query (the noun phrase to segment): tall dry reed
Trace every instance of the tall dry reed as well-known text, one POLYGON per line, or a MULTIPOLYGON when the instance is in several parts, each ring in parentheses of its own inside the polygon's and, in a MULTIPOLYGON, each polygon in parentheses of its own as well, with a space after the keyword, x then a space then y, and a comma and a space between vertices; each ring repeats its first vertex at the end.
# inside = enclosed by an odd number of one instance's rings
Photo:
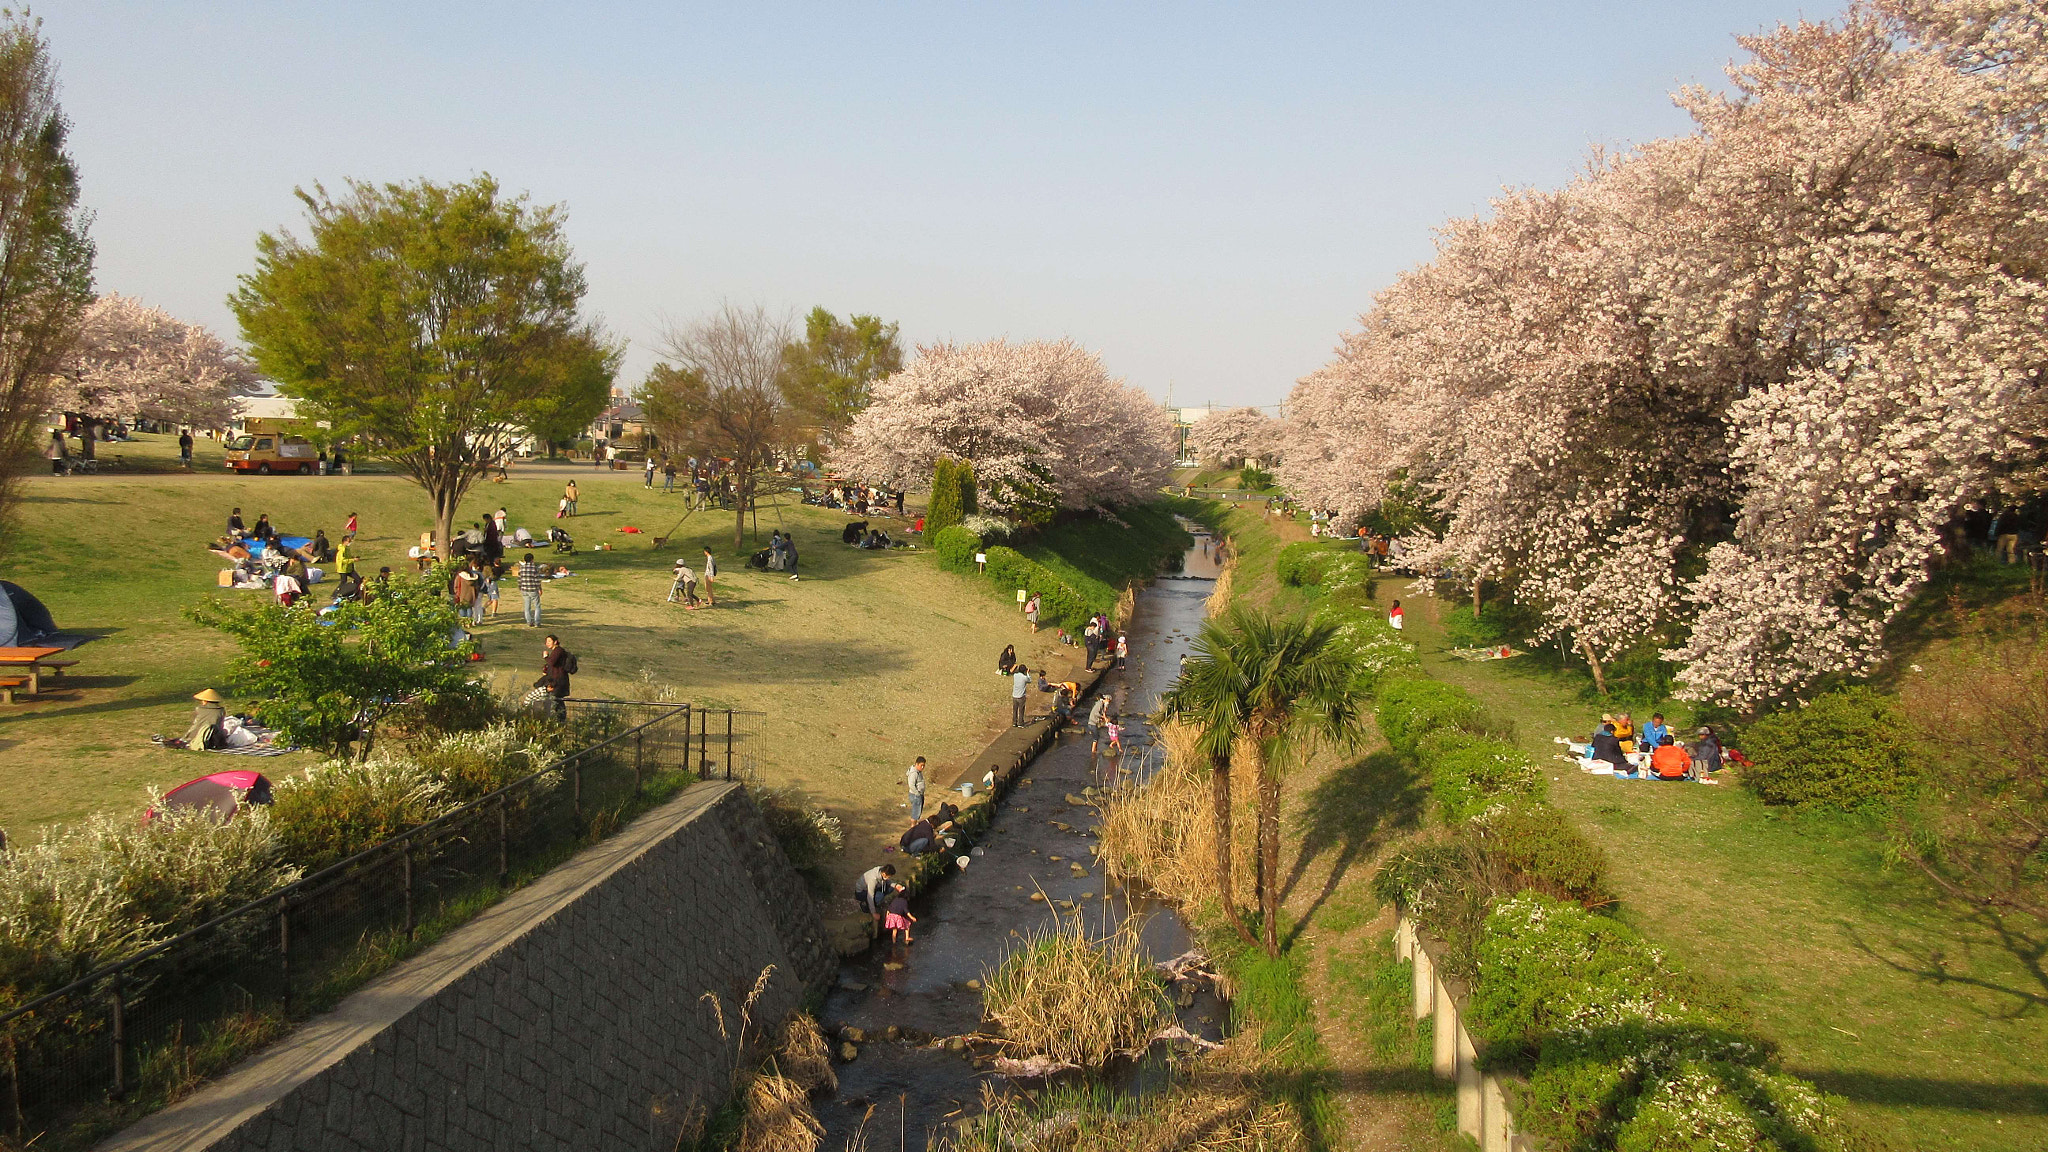
POLYGON ((1236 565, 1234 559, 1224 565, 1211 593, 1205 602, 1206 615, 1215 616, 1227 608, 1234 593, 1234 576, 1236 565))
POLYGON ((1040 1055, 1083 1068, 1100 1068, 1116 1055, 1145 1049, 1154 1034, 1174 1020, 1160 977, 1140 947, 1134 922, 1127 920, 1100 940, 1089 939, 1079 912, 1056 916, 1052 926, 1034 931, 1008 953, 984 981, 984 1009, 1012 1048, 1028 1055, 1040 1055))
MULTIPOLYGON (((1208 761, 1196 745, 1196 729, 1183 722, 1168 722, 1157 727, 1158 739, 1166 754, 1164 766, 1148 781, 1119 788, 1106 802, 1098 831, 1100 860, 1110 878, 1126 886, 1141 883, 1169 902, 1189 910, 1217 902, 1212 785, 1208 761)), ((1250 813, 1256 805, 1256 778, 1251 771, 1232 772, 1232 876, 1239 908, 1255 903, 1256 822, 1240 815, 1250 813)), ((1235 762, 1246 765, 1248 757, 1241 754, 1235 762)))

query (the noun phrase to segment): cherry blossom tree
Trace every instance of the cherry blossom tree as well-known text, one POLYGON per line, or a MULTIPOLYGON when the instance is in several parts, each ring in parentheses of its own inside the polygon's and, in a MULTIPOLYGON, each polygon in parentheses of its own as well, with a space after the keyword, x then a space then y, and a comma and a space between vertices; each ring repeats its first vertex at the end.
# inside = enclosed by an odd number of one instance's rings
POLYGON ((1272 460, 1278 453, 1282 422, 1253 407, 1242 407, 1208 414, 1190 427, 1188 442, 1199 458, 1223 466, 1231 466, 1241 462, 1257 463, 1272 460))
POLYGON ((999 339, 971 345, 942 344, 920 347, 911 366, 875 386, 872 402, 833 444, 832 459, 838 467, 869 479, 898 484, 924 483, 942 454, 973 463, 985 509, 1025 518, 1044 518, 1063 510, 1149 499, 1170 478, 1175 440, 1171 417, 1143 391, 1109 375, 1097 356, 1069 340, 1014 343, 999 339))
POLYGON ((257 381, 256 373, 245 357, 204 326, 186 323, 137 299, 111 294, 99 297, 85 312, 79 335, 57 371, 51 402, 54 410, 79 413, 97 419, 148 418, 204 428, 224 428, 234 415, 233 397, 257 381))
POLYGON ((1731 70, 1734 93, 1680 92, 1699 130, 1617 156, 1595 155, 1582 177, 1557 192, 1510 192, 1485 219, 1454 221, 1440 233, 1437 257, 1384 291, 1329 365, 1300 382, 1291 398, 1279 475, 1302 498, 1349 512, 1372 506, 1396 475, 1421 483, 1448 520, 1442 538, 1421 542, 1416 562, 1478 588, 1498 581, 1541 615, 1537 639, 1561 638, 1593 665, 1653 642, 1677 665, 1688 694, 1749 706, 1785 696, 1825 675, 1867 673, 1883 660, 1885 631, 1941 558, 1947 532, 1970 503, 2024 500, 2048 489, 2048 397, 2040 378, 2048 316, 2048 182, 2043 171, 2048 82, 2048 15, 2014 0, 1864 0, 1833 23, 1798 23, 1743 42, 1751 58, 1731 70))

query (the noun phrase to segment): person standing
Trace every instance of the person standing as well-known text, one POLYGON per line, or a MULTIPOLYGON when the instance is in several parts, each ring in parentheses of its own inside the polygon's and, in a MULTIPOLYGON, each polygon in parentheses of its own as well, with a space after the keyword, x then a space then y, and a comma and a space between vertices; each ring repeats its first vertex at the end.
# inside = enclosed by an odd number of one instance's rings
POLYGON ((354 551, 354 535, 345 535, 335 554, 334 561, 339 577, 351 577, 357 575, 358 558, 354 551))
POLYGON ((542 569, 532 553, 527 552, 517 570, 517 579, 524 603, 524 622, 531 627, 539 627, 541 620, 542 569))
POLYGON ((675 485, 678 469, 673 459, 669 459, 664 462, 662 470, 663 478, 663 487, 661 492, 665 495, 672 494, 675 489, 675 485))
POLYGON ((1030 626, 1030 630, 1034 635, 1038 630, 1038 621, 1040 605, 1039 597, 1035 593, 1029 597, 1024 607, 1024 613, 1030 626))
POLYGON ((458 564, 451 578, 450 592, 452 601, 456 606, 459 617, 474 622, 481 622, 481 601, 477 578, 466 560, 458 564))
POLYGON ((1099 654, 1101 642, 1101 633, 1097 620, 1091 617, 1084 630, 1084 641, 1086 661, 1085 667, 1092 671, 1094 663, 1099 654))
POLYGON ((1013 727, 1021 727, 1026 723, 1027 705, 1027 694, 1030 684, 1027 666, 1020 663, 1014 669, 1012 675, 1013 727))
POLYGON ((714 585, 717 569, 715 558, 711 548, 707 546, 704 550, 704 557, 701 570, 706 606, 715 606, 715 592, 714 585))
POLYGON ((570 696, 571 677, 577 670, 577 659, 563 647, 556 635, 550 634, 545 639, 542 674, 535 686, 547 688, 551 699, 553 712, 558 720, 566 720, 566 699, 570 696))
POLYGON ((1395 631, 1404 631, 1404 613, 1399 599, 1392 601, 1388 615, 1388 625, 1395 631))
POLYGON ((791 535, 785 533, 784 538, 785 569, 791 573, 790 578, 793 581, 797 580, 798 556, 797 549, 791 535))
POLYGON ((344 530, 344 535, 352 537, 358 533, 358 514, 352 511, 348 517, 344 530))
POLYGON ((656 463, 651 453, 645 459, 643 471, 644 475, 643 484, 644 489, 652 490, 656 468, 656 463))
POLYGON ((1116 654, 1116 665, 1119 670, 1126 669, 1128 657, 1128 640, 1126 634, 1119 634, 1116 640, 1115 650, 1116 654))
POLYGON ((64 473, 68 456, 68 449, 62 429, 52 429, 50 443, 44 451, 45 457, 51 461, 52 475, 60 475, 64 473))
POLYGON ((501 570, 500 565, 494 560, 481 567, 478 592, 479 594, 478 621, 495 617, 499 608, 500 594, 498 578, 501 570))
POLYGON ((926 791, 925 771, 927 762, 925 757, 919 756, 908 770, 906 780, 908 805, 913 823, 923 819, 923 814, 926 791))
POLYGON ((185 470, 191 471, 194 441, 189 429, 182 429, 179 436, 178 441, 181 463, 185 470))
POLYGON ((1103 728, 1109 719, 1110 703, 1107 694, 1098 696, 1088 715, 1087 726, 1091 735, 1091 755, 1099 749, 1103 728))
POLYGON ((577 485, 573 479, 566 483, 564 491, 564 511, 567 516, 573 517, 577 513, 578 495, 577 485))

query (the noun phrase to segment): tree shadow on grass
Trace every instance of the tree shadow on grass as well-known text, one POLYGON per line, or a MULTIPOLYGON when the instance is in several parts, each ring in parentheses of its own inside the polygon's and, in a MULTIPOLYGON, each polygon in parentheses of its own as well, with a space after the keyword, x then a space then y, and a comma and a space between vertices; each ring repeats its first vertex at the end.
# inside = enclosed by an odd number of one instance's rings
POLYGON ((1279 895, 1284 904, 1313 861, 1334 848, 1337 854, 1322 887, 1309 907, 1297 918, 1283 946, 1290 948, 1314 916, 1341 884, 1350 866, 1363 858, 1368 858, 1393 838, 1418 826, 1428 790, 1409 765, 1390 751, 1380 751, 1330 774, 1309 791, 1297 827, 1301 839, 1292 870, 1279 895))
POLYGON ((2040 925, 2027 926, 1989 911, 1973 910, 1951 921, 1955 926, 1972 925, 1980 934, 1976 940, 2009 955, 2035 986, 1979 975, 1953 965, 1945 949, 1935 942, 1909 942, 1896 937, 1884 946, 1874 945, 1852 925, 1842 924, 1842 931, 1856 949, 1890 969, 1928 983, 1980 989, 1995 994, 2009 1006, 1996 1014, 2002 1019, 2015 1019, 2048 1008, 2048 932, 2040 925))

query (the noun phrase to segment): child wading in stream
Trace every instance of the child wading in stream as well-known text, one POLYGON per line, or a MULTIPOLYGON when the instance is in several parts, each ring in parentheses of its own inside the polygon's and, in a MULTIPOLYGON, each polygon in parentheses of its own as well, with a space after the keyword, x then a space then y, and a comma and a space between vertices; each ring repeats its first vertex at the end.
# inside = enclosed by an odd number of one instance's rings
POLYGON ((913 942, 910 932, 911 926, 917 918, 910 914, 907 898, 899 893, 889 904, 885 920, 885 927, 891 934, 894 941, 906 945, 913 942))

